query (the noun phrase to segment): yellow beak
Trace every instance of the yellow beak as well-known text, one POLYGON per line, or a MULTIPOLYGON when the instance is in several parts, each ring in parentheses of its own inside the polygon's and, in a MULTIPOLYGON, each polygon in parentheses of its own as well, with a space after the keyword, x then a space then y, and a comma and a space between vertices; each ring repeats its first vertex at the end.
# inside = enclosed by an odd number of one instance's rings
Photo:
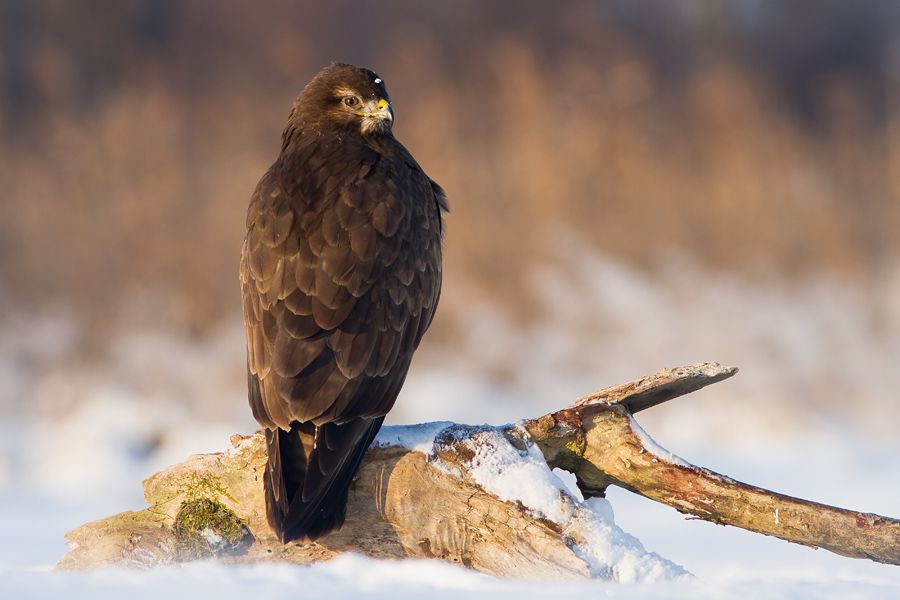
POLYGON ((364 106, 364 110, 357 113, 358 115, 374 119, 392 121, 393 117, 392 111, 389 102, 383 98, 376 101, 372 100, 365 103, 364 106))

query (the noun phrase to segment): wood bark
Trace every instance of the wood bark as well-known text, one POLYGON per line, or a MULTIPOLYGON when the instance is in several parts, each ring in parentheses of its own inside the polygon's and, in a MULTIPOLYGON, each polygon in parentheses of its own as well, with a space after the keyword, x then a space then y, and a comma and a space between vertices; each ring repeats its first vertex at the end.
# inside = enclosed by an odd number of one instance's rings
MULTIPOLYGON (((465 471, 471 451, 465 443, 485 428, 454 426, 452 439, 431 456, 397 446, 373 447, 368 453, 350 494, 345 527, 315 543, 280 544, 267 527, 262 489, 265 447, 261 434, 232 437, 233 449, 221 453, 197 456, 148 478, 143 484, 148 509, 123 513, 85 525, 67 535, 72 550, 60 561, 59 568, 80 569, 115 564, 142 566, 172 563, 212 556, 226 562, 275 561, 310 563, 352 551, 383 558, 416 557, 441 558, 498 576, 577 578, 595 575, 579 552, 579 532, 537 516, 517 502, 504 501, 485 490, 465 471)), ((707 363, 663 371, 641 379, 605 389, 578 400, 571 407, 499 430, 515 445, 537 444, 549 465, 573 472, 585 497, 602 495, 608 485, 617 485, 698 518, 745 529, 852 557, 900 565, 900 520, 847 510, 790 497, 746 484, 684 462, 656 445, 634 420, 634 413, 732 376, 737 369, 707 363)))
POLYGON ((577 402, 574 406, 521 424, 541 449, 549 465, 574 472, 584 495, 601 494, 608 485, 617 485, 697 518, 725 525, 730 525, 812 547, 822 548, 843 556, 868 559, 889 564, 900 564, 900 520, 875 514, 847 510, 792 497, 740 482, 707 469, 688 464, 656 445, 634 420, 632 413, 655 405, 733 375, 737 370, 708 363, 689 367, 666 370, 639 380, 599 391, 577 402))

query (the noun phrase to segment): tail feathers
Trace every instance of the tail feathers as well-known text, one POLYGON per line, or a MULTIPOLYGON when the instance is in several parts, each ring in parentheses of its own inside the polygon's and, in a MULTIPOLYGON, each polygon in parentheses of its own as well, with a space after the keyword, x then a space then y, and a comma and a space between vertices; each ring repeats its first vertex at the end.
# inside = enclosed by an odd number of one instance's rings
POLYGON ((317 427, 311 423, 293 422, 289 431, 278 429, 266 430, 268 461, 264 478, 268 521, 282 543, 303 538, 314 540, 342 526, 345 518, 348 490, 365 453, 380 428, 383 417, 375 419, 356 419, 342 425, 330 423, 317 427))
POLYGON ((288 512, 292 498, 301 490, 307 464, 307 458, 311 453, 315 437, 315 426, 311 424, 294 422, 289 431, 278 429, 266 429, 267 454, 268 458, 264 479, 266 499, 267 515, 270 525, 282 541, 283 519, 288 512))

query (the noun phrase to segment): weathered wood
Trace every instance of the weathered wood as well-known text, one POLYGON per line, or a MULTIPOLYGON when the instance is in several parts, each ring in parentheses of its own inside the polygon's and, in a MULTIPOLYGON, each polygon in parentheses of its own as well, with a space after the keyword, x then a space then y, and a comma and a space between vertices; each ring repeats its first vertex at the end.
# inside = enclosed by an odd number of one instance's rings
POLYGON ((593 404, 621 404, 633 414, 731 377, 739 370, 735 367, 726 367, 712 361, 689 366, 666 369, 639 379, 602 389, 576 400, 573 406, 575 407, 593 404))
POLYGON ((707 363, 690 367, 666 370, 630 383, 600 391, 577 402, 575 406, 520 424, 540 447, 549 465, 574 472, 584 496, 602 495, 609 484, 619 486, 703 520, 737 527, 796 543, 825 549, 840 555, 900 565, 900 520, 874 514, 847 510, 788 496, 743 483, 701 467, 690 465, 657 445, 634 420, 632 412, 660 403, 710 382, 731 376, 736 371, 707 363), (655 393, 657 383, 667 391, 655 393))
MULTIPOLYGON (((501 501, 464 477, 450 474, 423 454, 395 446, 371 448, 350 493, 347 522, 343 528, 314 543, 281 544, 271 532, 265 519, 262 477, 266 460, 263 435, 234 438, 235 448, 222 453, 194 456, 186 462, 151 476, 143 483, 148 509, 128 512, 87 524, 67 535, 72 550, 58 563, 61 569, 84 569, 119 564, 144 567, 214 556, 226 562, 282 561, 302 564, 329 559, 348 550, 379 558, 424 557, 444 559, 499 576, 581 578, 590 576, 588 564, 577 555, 578 548, 551 522, 533 516, 514 503, 501 501), (235 553, 213 544, 180 539, 175 530, 179 513, 185 505, 199 498, 210 499, 234 513, 250 532, 244 550, 235 553)), ((443 449, 445 464, 462 464, 462 459, 454 459, 452 444, 443 449)), ((222 533, 215 528, 198 532, 214 539, 222 533)))
MULTIPOLYGON (((228 452, 198 456, 149 478, 143 485, 149 508, 90 523, 67 535, 73 550, 60 561, 60 568, 74 569, 124 563, 139 566, 172 563, 210 555, 231 562, 274 560, 301 563, 325 560, 348 550, 379 557, 437 557, 495 575, 570 578, 596 575, 579 544, 589 536, 576 525, 585 519, 573 518, 565 528, 512 501, 503 501, 484 489, 467 473, 472 455, 471 442, 487 428, 453 426, 451 435, 430 456, 394 445, 370 449, 350 494, 346 526, 316 543, 279 544, 266 525, 261 480, 266 457, 262 435, 235 437, 228 452)), ((548 464, 574 473, 586 497, 602 495, 609 485, 617 485, 701 519, 734 526, 847 556, 900 565, 900 520, 845 510, 770 492, 688 464, 656 445, 634 420, 632 414, 733 375, 737 369, 706 363, 659 372, 635 381, 605 389, 578 400, 572 407, 506 428, 496 429, 520 448, 536 443, 548 464)), ((576 516, 587 508, 566 498, 566 511, 576 516)))

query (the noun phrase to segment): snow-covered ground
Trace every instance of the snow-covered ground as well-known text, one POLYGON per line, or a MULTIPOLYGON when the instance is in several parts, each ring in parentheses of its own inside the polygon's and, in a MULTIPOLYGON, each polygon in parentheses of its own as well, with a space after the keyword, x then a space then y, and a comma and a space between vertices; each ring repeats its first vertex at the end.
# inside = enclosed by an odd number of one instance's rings
MULTIPOLYGON (((525 328, 488 304, 471 311, 457 347, 450 349, 425 345, 389 423, 442 420, 498 424, 560 408, 577 396, 667 366, 713 359, 742 367, 736 378, 639 414, 638 421, 658 443, 691 462, 764 487, 840 506, 894 516, 900 512, 900 441, 895 433, 900 411, 900 270, 868 291, 823 276, 787 282, 754 282, 709 276, 686 265, 669 266, 650 274, 598 257, 587 259, 574 242, 559 244, 560 264, 536 269, 533 287, 548 307, 547 318, 525 328)), ((325 593, 332 597, 506 596, 548 598, 594 595, 622 598, 900 598, 900 568, 855 560, 692 519, 621 490, 611 489, 600 516, 612 509, 616 526, 639 539, 643 548, 685 568, 693 579, 639 583, 502 581, 436 562, 382 562, 351 556, 313 567, 278 566, 230 567, 206 563, 147 571, 108 570, 87 574, 51 572, 66 549, 62 535, 85 521, 142 505, 140 481, 148 474, 191 453, 224 449, 229 434, 255 428, 245 407, 242 334, 239 324, 197 341, 166 332, 126 332, 106 355, 85 363, 72 356, 80 333, 64 315, 0 325, 0 598, 241 597, 261 593, 275 597, 325 593)), ((495 470, 497 456, 485 456, 482 467, 495 470)), ((496 493, 517 489, 514 480, 496 493)))
MULTIPOLYGON (((92 573, 53 573, 53 565, 65 550, 62 533, 85 521, 142 505, 136 493, 140 479, 154 468, 147 462, 134 464, 130 473, 121 479, 122 495, 81 497, 69 502, 48 491, 10 490, 0 498, 0 585, 3 598, 157 598, 161 596, 188 598, 203 595, 219 598, 244 598, 250 594, 263 593, 292 598, 301 589, 305 594, 328 593, 333 597, 369 597, 414 598, 426 594, 434 598, 507 596, 521 598, 583 597, 587 594, 620 598, 900 598, 900 568, 842 557, 737 530, 688 519, 672 510, 613 487, 596 512, 604 520, 614 512, 617 532, 601 531, 603 544, 624 538, 618 527, 637 538, 641 546, 684 567, 695 576, 685 579, 666 577, 637 577, 650 583, 515 581, 499 580, 433 561, 377 561, 358 556, 346 556, 332 563, 310 567, 262 565, 254 567, 237 567, 206 563, 144 571, 110 569, 92 573)), ((897 447, 867 446, 867 440, 825 434, 821 436, 802 436, 790 447, 763 444, 753 456, 710 448, 705 454, 695 449, 689 458, 751 482, 853 508, 895 515, 900 493, 900 468, 897 447)), ((511 460, 500 451, 476 458, 475 472, 498 496, 523 497, 538 511, 550 501, 539 493, 547 487, 548 473, 538 468, 534 455, 510 470, 511 460), (530 489, 520 486, 525 481, 533 483, 530 489)), ((220 448, 225 444, 198 445, 197 450, 220 448)))

